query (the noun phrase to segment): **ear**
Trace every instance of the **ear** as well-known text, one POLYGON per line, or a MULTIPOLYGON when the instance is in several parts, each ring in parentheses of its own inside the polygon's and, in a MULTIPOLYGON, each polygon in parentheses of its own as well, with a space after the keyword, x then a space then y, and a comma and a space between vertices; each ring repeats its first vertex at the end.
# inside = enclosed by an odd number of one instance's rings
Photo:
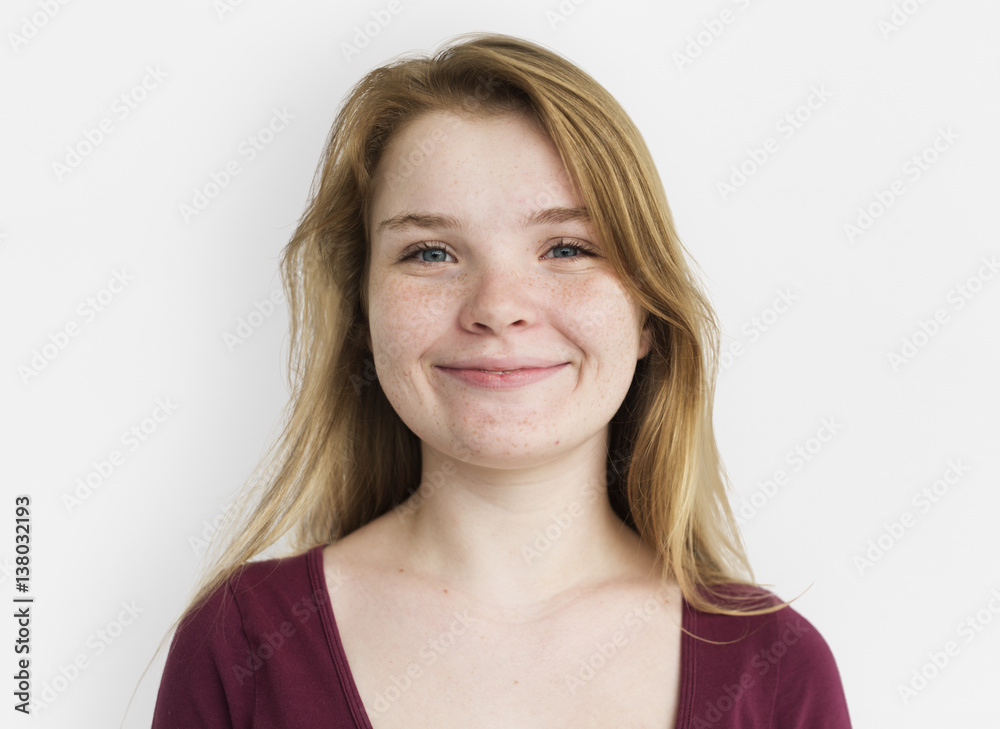
POLYGON ((648 354, 651 349, 652 343, 652 334, 650 326, 646 325, 642 330, 638 359, 642 359, 648 354))

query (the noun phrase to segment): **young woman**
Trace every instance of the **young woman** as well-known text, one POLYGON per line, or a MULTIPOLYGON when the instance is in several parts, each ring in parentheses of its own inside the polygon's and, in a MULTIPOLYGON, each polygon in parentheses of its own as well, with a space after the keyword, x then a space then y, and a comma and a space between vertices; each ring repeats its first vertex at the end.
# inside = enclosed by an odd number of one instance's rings
POLYGON ((850 722, 833 654, 815 628, 789 606, 755 585, 727 499, 711 421, 718 337, 714 316, 685 260, 653 161, 632 121, 603 87, 565 59, 537 45, 507 36, 478 34, 461 38, 430 58, 408 58, 372 71, 352 90, 335 121, 310 206, 284 255, 282 270, 292 317, 294 389, 288 424, 273 459, 277 472, 232 529, 223 553, 182 619, 171 646, 155 709, 154 729, 201 727, 518 727, 703 727, 844 728, 850 722), (292 557, 250 561, 287 534, 293 535, 292 557))

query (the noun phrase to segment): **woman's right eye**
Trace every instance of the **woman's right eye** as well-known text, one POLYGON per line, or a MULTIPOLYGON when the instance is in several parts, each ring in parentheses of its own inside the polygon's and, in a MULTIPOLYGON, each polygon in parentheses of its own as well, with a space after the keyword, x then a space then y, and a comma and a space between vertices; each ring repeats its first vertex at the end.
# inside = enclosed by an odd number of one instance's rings
POLYGON ((427 242, 421 242, 416 246, 406 250, 400 257, 399 261, 404 261, 413 259, 420 263, 427 264, 447 262, 442 256, 449 256, 447 250, 442 246, 427 242), (436 255, 436 258, 429 260, 421 256, 426 250, 436 255))

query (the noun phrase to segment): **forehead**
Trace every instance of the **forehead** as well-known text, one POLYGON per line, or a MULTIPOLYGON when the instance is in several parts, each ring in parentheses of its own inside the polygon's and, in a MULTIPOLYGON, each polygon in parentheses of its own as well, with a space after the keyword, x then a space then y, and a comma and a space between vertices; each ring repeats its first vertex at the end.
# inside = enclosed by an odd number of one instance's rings
POLYGON ((445 112, 429 112, 408 123, 387 145, 377 171, 377 183, 370 210, 373 222, 410 210, 440 212, 458 217, 471 225, 509 223, 546 206, 580 206, 580 200, 553 143, 536 123, 519 115, 476 117, 445 112))

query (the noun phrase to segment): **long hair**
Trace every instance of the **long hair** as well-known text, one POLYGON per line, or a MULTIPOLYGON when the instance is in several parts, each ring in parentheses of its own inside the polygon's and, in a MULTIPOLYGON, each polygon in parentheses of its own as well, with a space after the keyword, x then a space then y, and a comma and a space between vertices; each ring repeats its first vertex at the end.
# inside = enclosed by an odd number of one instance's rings
POLYGON ((289 377, 292 391, 283 432, 262 463, 272 475, 251 490, 226 530, 214 540, 206 572, 187 610, 196 607, 240 567, 286 537, 295 553, 338 540, 404 502, 420 486, 420 442, 397 415, 379 385, 367 343, 367 283, 370 255, 369 204, 381 175, 408 175, 423 157, 420 145, 384 160, 386 145, 409 123, 427 112, 446 111, 475 116, 518 113, 540 125, 554 144, 588 211, 612 267, 642 309, 653 339, 649 354, 638 361, 632 385, 609 427, 608 496, 617 515, 661 556, 665 577, 676 578, 686 600, 696 609, 727 614, 759 614, 783 607, 734 596, 720 585, 756 585, 727 496, 727 477, 716 447, 712 418, 719 341, 718 324, 711 306, 687 263, 654 162, 638 130, 615 99, 589 75, 554 52, 528 41, 497 34, 468 34, 452 40, 434 55, 401 57, 370 72, 350 90, 335 118, 303 217, 282 255, 281 272, 290 314, 289 377))

